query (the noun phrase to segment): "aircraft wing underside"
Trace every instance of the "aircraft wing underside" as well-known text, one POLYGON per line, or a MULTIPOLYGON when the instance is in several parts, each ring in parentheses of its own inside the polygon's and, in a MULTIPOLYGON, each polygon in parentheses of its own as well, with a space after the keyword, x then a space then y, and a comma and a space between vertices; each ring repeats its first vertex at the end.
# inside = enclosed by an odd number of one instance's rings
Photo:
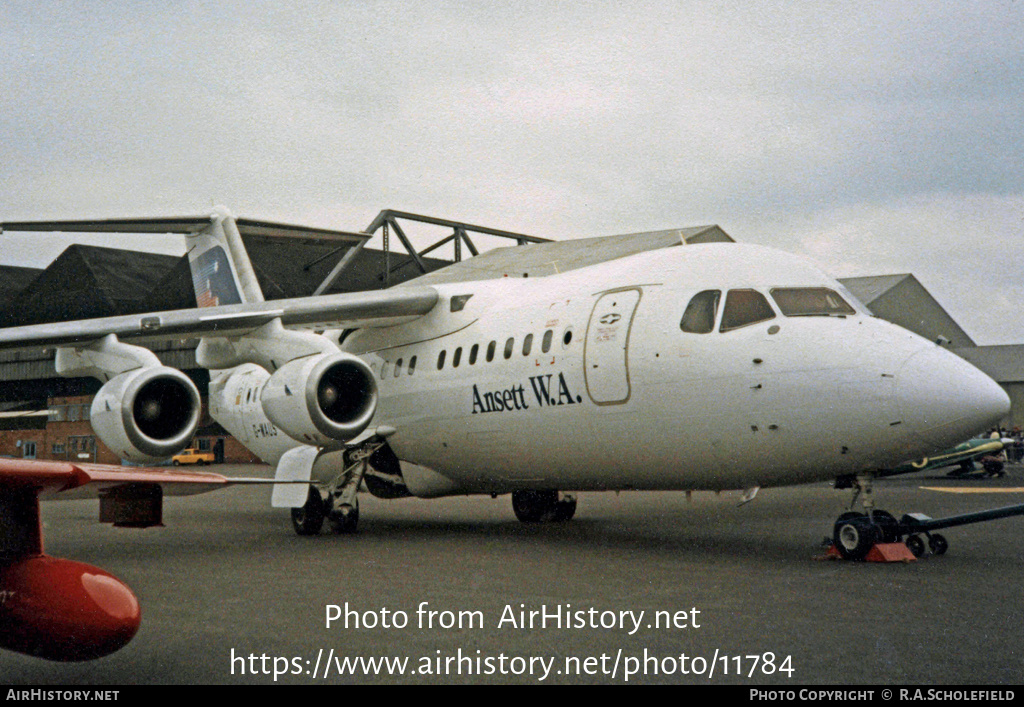
POLYGON ((299 298, 100 318, 96 319, 14 327, 0 329, 0 351, 79 345, 95 341, 113 333, 122 341, 146 342, 205 337, 239 337, 279 318, 284 328, 314 330, 388 326, 408 321, 429 312, 439 299, 433 287, 411 287, 398 290, 374 291, 299 298))

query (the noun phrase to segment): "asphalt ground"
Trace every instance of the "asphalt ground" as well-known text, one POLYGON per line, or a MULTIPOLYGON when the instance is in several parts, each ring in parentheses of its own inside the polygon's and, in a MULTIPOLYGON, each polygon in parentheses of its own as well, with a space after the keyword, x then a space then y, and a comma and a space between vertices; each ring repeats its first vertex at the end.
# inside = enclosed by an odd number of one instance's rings
MULTIPOLYGON (((578 513, 571 523, 526 525, 515 521, 508 496, 386 501, 362 495, 360 530, 352 536, 297 537, 286 512, 269 508, 269 489, 248 487, 165 501, 164 528, 134 530, 98 525, 96 501, 50 502, 42 508, 48 554, 96 564, 132 586, 143 607, 143 624, 133 642, 112 656, 86 663, 58 664, 5 652, 0 655, 0 685, 35 685, 441 683, 624 683, 627 669, 646 671, 628 676, 631 683, 782 685, 811 684, 1019 684, 1024 673, 1022 586, 1024 579, 1024 517, 946 530, 949 553, 891 565, 820 560, 821 543, 852 494, 822 485, 765 490, 750 504, 737 508, 739 493, 623 493, 581 493, 578 513), (584 627, 525 627, 500 622, 506 608, 581 610, 584 627), (405 675, 357 669, 355 674, 324 673, 337 657, 407 657, 405 675), (407 627, 345 628, 340 620, 326 627, 327 606, 347 603, 363 621, 408 618, 407 627), (589 626, 622 611, 645 612, 638 630, 626 614, 625 628, 589 626), (421 602, 437 623, 463 615, 464 626, 419 628, 421 602), (652 624, 658 610, 676 622, 671 628, 652 624), (545 679, 539 657, 553 661, 545 679)), ((1009 477, 993 480, 951 480, 935 473, 876 482, 876 504, 896 514, 918 510, 934 517, 1024 502, 1024 467, 1009 467, 1009 477), (959 488, 982 493, 948 493, 923 487, 959 488)), ((226 475, 267 474, 266 467, 213 467, 226 475)))

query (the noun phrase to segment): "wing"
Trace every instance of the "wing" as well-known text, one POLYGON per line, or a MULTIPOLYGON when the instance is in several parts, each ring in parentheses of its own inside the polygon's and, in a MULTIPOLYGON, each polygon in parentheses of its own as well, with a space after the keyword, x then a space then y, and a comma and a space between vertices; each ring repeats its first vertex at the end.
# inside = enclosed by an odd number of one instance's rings
POLYGON ((5 231, 64 232, 167 233, 184 234, 189 247, 189 260, 200 308, 0 329, 0 351, 87 344, 113 333, 120 340, 142 343, 187 338, 242 336, 277 319, 284 328, 317 330, 388 326, 411 320, 430 311, 438 301, 438 292, 431 286, 416 286, 396 290, 361 292, 264 301, 241 239, 285 238, 303 242, 326 242, 343 246, 354 246, 350 252, 359 251, 371 234, 315 228, 235 217, 222 207, 216 207, 211 214, 196 216, 94 220, 0 222, 0 235, 5 231), (211 278, 226 289, 223 299, 210 295, 211 278))
POLYGON ((238 484, 274 484, 273 479, 228 477, 209 472, 185 472, 155 468, 11 459, 0 459, 0 557, 21 556, 41 553, 42 543, 38 520, 38 499, 43 498, 81 498, 98 497, 100 501, 100 522, 107 522, 122 527, 148 527, 162 524, 162 499, 164 495, 191 495, 221 489, 238 484))
POLYGON ((162 484, 167 484, 187 492, 196 493, 226 486, 227 478, 214 474, 183 474, 154 469, 127 469, 122 467, 8 459, 0 459, 0 557, 9 558, 42 554, 42 538, 38 506, 39 497, 43 494, 67 493, 72 496, 79 490, 95 484, 94 492, 102 498, 100 520, 139 527, 161 524, 162 484), (134 506, 134 519, 124 512, 130 506, 134 506))
POLYGON ((440 297, 433 287, 409 287, 382 291, 348 293, 141 314, 0 329, 0 351, 85 344, 115 333, 119 340, 140 343, 209 336, 226 337, 241 336, 278 318, 285 328, 314 330, 388 326, 412 320, 431 311, 440 297))
POLYGON ((16 488, 34 489, 42 496, 62 496, 68 498, 77 498, 100 495, 103 490, 131 484, 159 484, 168 495, 189 495, 223 488, 232 483, 252 483, 254 479, 232 479, 215 473, 199 472, 187 472, 145 467, 128 467, 111 465, 13 459, 0 459, 0 491, 16 488))

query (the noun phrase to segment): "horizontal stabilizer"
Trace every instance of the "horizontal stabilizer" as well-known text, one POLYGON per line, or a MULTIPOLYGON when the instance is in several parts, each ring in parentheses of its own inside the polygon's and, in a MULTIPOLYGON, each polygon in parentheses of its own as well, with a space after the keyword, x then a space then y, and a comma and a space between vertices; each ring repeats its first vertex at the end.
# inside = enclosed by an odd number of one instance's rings
MULTIPOLYGON (((0 222, 0 233, 17 231, 30 232, 75 232, 149 234, 176 234, 189 235, 197 233, 210 225, 216 215, 143 218, 126 218, 91 220, 59 220, 15 221, 0 222)), ((372 235, 368 233, 319 228, 237 217, 235 222, 241 235, 246 238, 293 238, 307 241, 347 243, 351 245, 368 240, 372 235)))

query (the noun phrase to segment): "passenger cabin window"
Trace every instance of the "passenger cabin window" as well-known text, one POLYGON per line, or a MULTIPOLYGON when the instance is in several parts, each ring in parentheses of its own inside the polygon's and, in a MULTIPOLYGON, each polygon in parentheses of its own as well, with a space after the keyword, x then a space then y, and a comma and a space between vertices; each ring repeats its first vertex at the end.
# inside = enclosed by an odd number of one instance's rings
POLYGON ((724 307, 720 331, 725 332, 775 318, 776 314, 763 294, 755 290, 747 289, 728 290, 724 307))
POLYGON ((470 348, 469 359, 469 365, 475 365, 477 358, 479 350, 479 344, 475 344, 470 348))
POLYGON ((408 369, 408 375, 412 375, 414 372, 417 360, 417 356, 412 356, 409 362, 408 369))
POLYGON ((712 332, 714 328, 721 294, 721 290, 706 290, 694 295, 687 306, 680 324, 681 330, 688 333, 706 334, 712 332))
POLYGON ((514 348, 514 337, 510 337, 507 341, 505 346, 504 353, 504 358, 507 359, 511 358, 514 348))
POLYGON ((491 341, 488 346, 486 356, 486 361, 489 362, 493 361, 496 349, 496 341, 491 341))
POLYGON ((462 347, 458 347, 455 351, 453 355, 452 364, 453 367, 458 367, 460 363, 461 359, 462 351, 462 347))
POLYGON ((443 369, 446 355, 446 351, 442 350, 439 355, 437 365, 438 370, 443 369))
POLYGON ((553 330, 549 329, 544 334, 542 340, 542 353, 546 353, 550 350, 553 337, 553 330))
POLYGON ((827 288, 773 288, 769 292, 783 314, 788 317, 807 316, 843 316, 856 314, 856 310, 851 306, 836 292, 827 288))
POLYGON ((533 338, 533 334, 527 334, 523 342, 523 355, 527 357, 530 353, 532 346, 533 338))
POLYGON ((403 359, 399 358, 395 363, 394 376, 396 378, 400 376, 403 363, 403 359))

